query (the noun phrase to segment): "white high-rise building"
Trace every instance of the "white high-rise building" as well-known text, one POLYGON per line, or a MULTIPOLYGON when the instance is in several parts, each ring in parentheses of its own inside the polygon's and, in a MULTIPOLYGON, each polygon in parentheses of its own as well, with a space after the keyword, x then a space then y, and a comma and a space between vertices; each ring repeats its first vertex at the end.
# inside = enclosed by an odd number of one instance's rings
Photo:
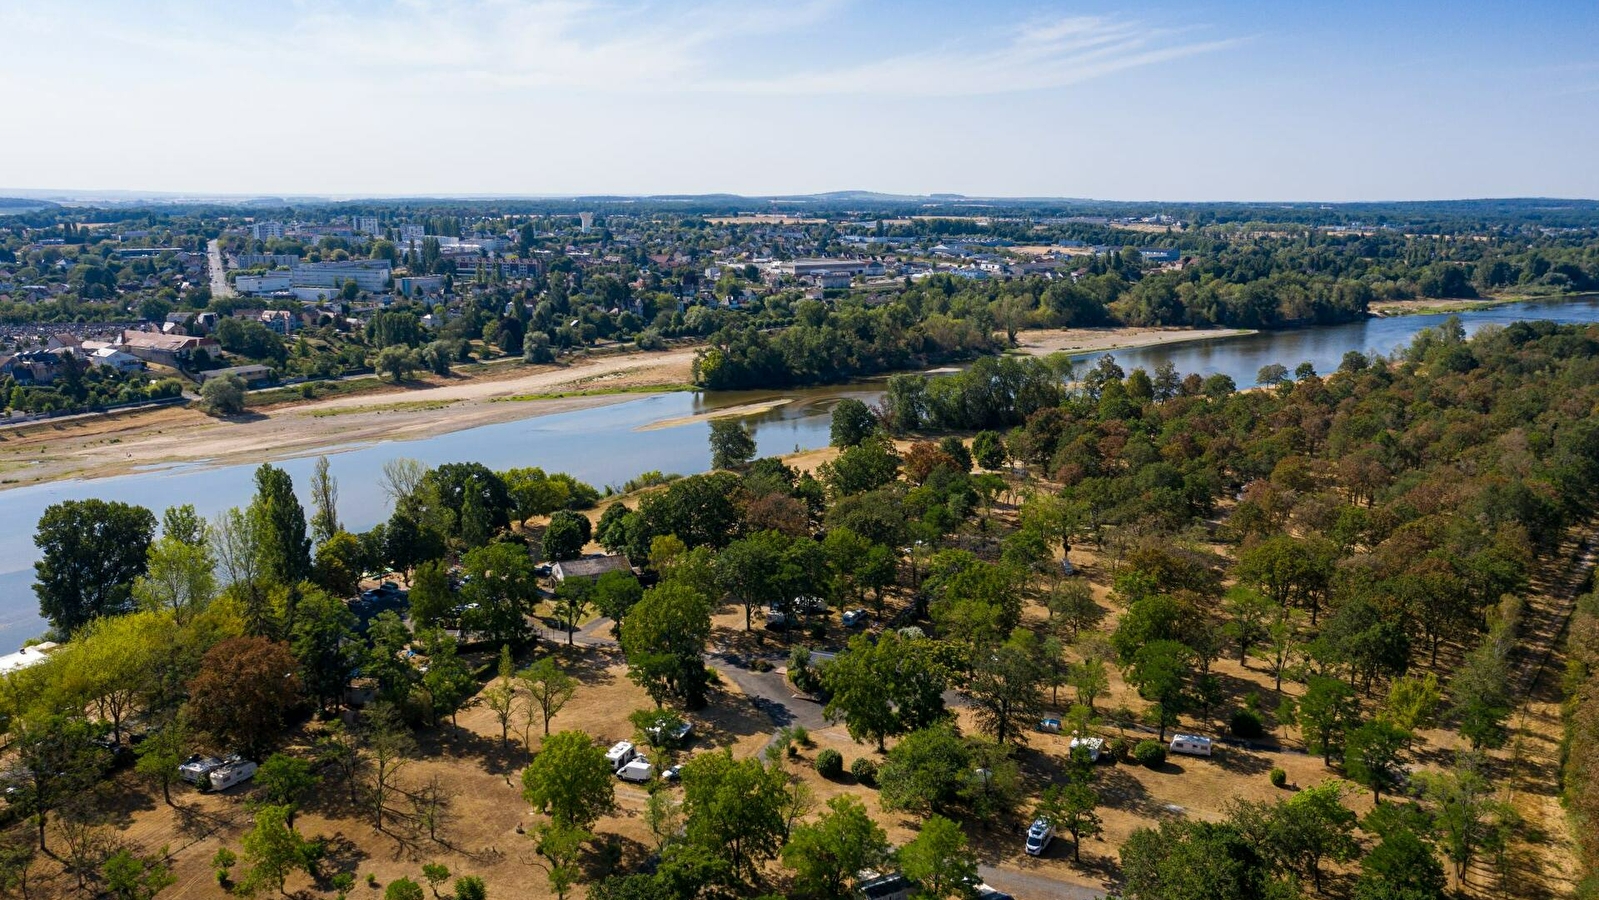
POLYGON ((378 218, 374 216, 361 216, 356 219, 356 226, 355 230, 359 233, 370 235, 375 235, 379 234, 378 218))
POLYGON ((273 221, 252 223, 251 228, 252 239, 260 240, 279 239, 284 236, 284 228, 281 222, 273 221))

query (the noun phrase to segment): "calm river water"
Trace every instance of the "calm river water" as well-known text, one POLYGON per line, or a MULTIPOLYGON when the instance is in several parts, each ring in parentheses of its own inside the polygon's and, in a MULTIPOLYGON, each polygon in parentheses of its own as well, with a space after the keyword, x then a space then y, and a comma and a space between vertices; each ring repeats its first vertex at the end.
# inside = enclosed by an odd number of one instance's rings
MULTIPOLYGON (((708 425, 704 421, 641 431, 644 426, 713 409, 782 397, 793 402, 746 419, 764 456, 827 445, 831 407, 846 396, 873 402, 881 395, 881 381, 779 392, 678 393, 654 395, 589 410, 531 418, 426 438, 329 449, 331 469, 339 484, 339 514, 346 529, 363 530, 387 518, 389 510, 375 480, 383 461, 408 456, 430 465, 475 460, 495 469, 530 465, 570 473, 597 486, 616 485, 650 469, 690 475, 709 468, 708 425)), ((158 513, 167 506, 190 502, 205 516, 249 502, 254 465, 216 467, 194 463, 104 479, 60 482, 0 492, 0 653, 45 630, 32 590, 33 528, 46 506, 62 500, 94 497, 143 505, 158 513)), ((1253 385, 1259 367, 1279 362, 1290 369, 1307 360, 1322 374, 1334 370, 1347 350, 1387 353, 1407 343, 1418 330, 1442 323, 1444 315, 1371 319, 1355 323, 1124 350, 1113 354, 1125 370, 1170 360, 1181 373, 1228 374, 1241 386, 1253 385)), ((1599 321, 1599 297, 1557 302, 1514 304, 1460 314, 1467 331, 1523 319, 1581 322, 1599 321)), ((303 497, 315 455, 279 463, 293 478, 303 497)))

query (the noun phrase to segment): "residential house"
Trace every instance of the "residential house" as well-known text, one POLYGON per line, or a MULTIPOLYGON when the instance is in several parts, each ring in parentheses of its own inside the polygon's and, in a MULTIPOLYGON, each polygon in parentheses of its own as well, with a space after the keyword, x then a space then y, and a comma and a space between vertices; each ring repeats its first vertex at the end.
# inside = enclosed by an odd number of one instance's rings
POLYGON ((596 580, 603 575, 613 571, 632 572, 631 565, 626 556, 618 554, 585 557, 574 560, 568 560, 555 563, 552 569, 552 575, 558 583, 570 578, 596 580))
POLYGON ((219 346, 216 340, 209 337, 181 335, 168 335, 157 332, 135 331, 129 330, 122 333, 121 344, 123 350, 147 362, 181 368, 189 362, 195 352, 202 349, 214 354, 219 346))

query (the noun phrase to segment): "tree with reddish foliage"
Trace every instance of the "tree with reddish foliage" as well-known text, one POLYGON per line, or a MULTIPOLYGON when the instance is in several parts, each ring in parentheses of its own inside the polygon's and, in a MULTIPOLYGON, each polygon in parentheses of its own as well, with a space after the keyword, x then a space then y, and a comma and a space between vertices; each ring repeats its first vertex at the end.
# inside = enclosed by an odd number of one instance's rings
POLYGON ((240 752, 259 759, 282 729, 288 712, 301 702, 301 687, 295 659, 286 644, 254 636, 233 638, 220 642, 205 655, 198 673, 189 683, 189 722, 211 737, 217 748, 240 752))

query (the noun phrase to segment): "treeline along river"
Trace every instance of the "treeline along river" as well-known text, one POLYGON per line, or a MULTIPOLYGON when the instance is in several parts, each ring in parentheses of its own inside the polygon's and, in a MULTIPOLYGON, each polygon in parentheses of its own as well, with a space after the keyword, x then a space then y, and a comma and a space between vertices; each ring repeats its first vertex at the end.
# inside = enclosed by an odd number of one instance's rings
MULTIPOLYGON (((691 475, 709 469, 708 424, 704 419, 658 428, 647 427, 720 408, 783 399, 791 401, 746 418, 762 455, 778 455, 828 444, 831 408, 845 396, 875 402, 882 394, 882 381, 776 392, 668 393, 575 412, 535 417, 419 439, 325 449, 339 487, 338 513, 346 529, 360 532, 387 518, 389 510, 376 481, 384 461, 409 456, 429 465, 474 460, 497 470, 524 465, 565 472, 596 485, 618 485, 647 470, 691 475)), ((254 465, 213 466, 185 464, 103 479, 66 481, 0 491, 0 653, 45 630, 33 592, 34 528, 45 507, 60 501, 93 497, 142 505, 158 514, 168 506, 190 503, 206 517, 250 501, 254 465)), ((1348 350, 1387 354, 1408 343, 1418 331, 1445 322, 1447 315, 1414 315, 1129 349, 1112 353, 1125 371, 1171 361, 1180 373, 1227 374, 1241 387, 1252 385, 1260 367, 1277 362, 1291 369, 1307 360, 1322 374, 1334 370, 1348 350)), ((1458 314, 1469 334, 1484 326, 1531 319, 1571 323, 1599 321, 1599 296, 1564 301, 1515 303, 1458 314)), ((314 455, 278 463, 292 476, 304 503, 314 455)))

